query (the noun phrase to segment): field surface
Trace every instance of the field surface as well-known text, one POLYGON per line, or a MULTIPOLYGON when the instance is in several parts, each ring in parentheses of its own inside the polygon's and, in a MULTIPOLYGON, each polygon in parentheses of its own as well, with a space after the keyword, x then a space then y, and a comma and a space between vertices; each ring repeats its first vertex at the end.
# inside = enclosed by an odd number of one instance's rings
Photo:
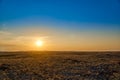
POLYGON ((46 51, 42 51, 44 52, 0 52, 0 80, 120 80, 120 52, 60 52, 50 51, 52 52, 46 51))

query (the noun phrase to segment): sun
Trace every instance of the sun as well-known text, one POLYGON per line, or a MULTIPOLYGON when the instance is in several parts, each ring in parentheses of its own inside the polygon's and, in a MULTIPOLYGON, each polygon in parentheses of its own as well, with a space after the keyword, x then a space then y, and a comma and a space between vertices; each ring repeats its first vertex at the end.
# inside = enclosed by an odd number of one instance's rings
POLYGON ((38 40, 35 42, 36 46, 40 47, 43 46, 43 41, 42 40, 38 40))

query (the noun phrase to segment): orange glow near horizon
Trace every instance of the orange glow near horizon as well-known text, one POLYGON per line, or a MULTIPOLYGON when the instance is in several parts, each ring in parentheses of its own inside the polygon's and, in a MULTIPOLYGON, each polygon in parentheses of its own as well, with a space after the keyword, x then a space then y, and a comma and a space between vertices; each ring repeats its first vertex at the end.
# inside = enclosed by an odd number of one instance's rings
POLYGON ((43 45, 43 41, 41 40, 37 40, 35 43, 37 47, 42 47, 43 45))
POLYGON ((118 34, 117 33, 105 32, 106 33, 100 32, 89 32, 91 31, 83 32, 76 32, 72 31, 62 30, 61 33, 58 29, 54 30, 55 29, 49 30, 51 29, 47 30, 46 28, 45 30, 40 29, 35 29, 34 31, 33 27, 30 31, 27 29, 22 30, 18 29, 20 30, 12 29, 17 32, 7 31, 0 31, 0 51, 14 51, 19 50, 23 51, 26 50, 40 50, 57 51, 79 51, 85 50, 83 51, 98 50, 96 51, 105 50, 120 50, 120 45, 119 43, 120 39, 118 34), (19 32, 23 32, 21 34, 21 36, 19 32), (39 30, 38 32, 36 31, 39 30), (43 31, 44 33, 41 32, 43 31), (25 30, 25 32, 23 31, 25 30), (34 32, 31 32, 32 31, 34 32))

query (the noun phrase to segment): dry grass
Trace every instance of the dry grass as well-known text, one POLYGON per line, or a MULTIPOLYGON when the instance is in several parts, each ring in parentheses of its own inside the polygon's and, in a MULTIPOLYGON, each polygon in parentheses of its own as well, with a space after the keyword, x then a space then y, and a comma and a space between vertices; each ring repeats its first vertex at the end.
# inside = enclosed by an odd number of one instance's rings
POLYGON ((0 80, 120 80, 120 52, 1 52, 0 55, 0 80))

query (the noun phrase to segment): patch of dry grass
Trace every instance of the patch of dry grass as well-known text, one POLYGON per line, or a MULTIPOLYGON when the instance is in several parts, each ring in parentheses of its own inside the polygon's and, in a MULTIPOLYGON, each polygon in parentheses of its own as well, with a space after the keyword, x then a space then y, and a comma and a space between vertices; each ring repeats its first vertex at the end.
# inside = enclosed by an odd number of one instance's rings
POLYGON ((21 52, 7 53, 1 52, 0 55, 0 80, 120 80, 120 56, 119 52, 105 52, 101 53, 93 52, 55 52, 21 52))

